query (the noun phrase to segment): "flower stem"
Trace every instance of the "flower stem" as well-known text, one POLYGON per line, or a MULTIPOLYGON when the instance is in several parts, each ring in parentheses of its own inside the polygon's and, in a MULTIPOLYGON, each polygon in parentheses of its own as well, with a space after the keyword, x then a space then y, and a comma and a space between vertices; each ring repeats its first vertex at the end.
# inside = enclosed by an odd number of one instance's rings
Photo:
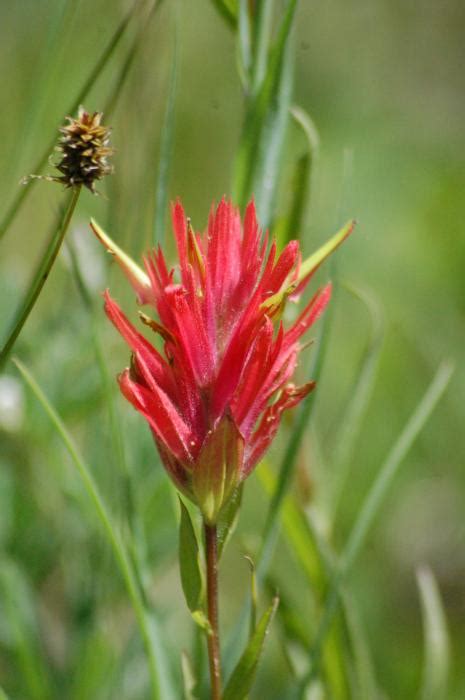
POLYGON ((44 256, 35 275, 31 286, 27 293, 23 304, 14 320, 13 325, 8 338, 3 348, 0 353, 0 369, 3 367, 17 339, 39 296, 59 252, 80 195, 81 187, 76 185, 73 189, 66 209, 60 225, 44 255, 44 256))
POLYGON ((218 596, 218 561, 217 538, 217 529, 215 525, 209 525, 204 523, 205 537, 206 564, 207 574, 207 599, 208 619, 211 627, 211 631, 207 639, 211 685, 211 696, 212 700, 221 700, 221 675, 220 654, 219 631, 218 596))

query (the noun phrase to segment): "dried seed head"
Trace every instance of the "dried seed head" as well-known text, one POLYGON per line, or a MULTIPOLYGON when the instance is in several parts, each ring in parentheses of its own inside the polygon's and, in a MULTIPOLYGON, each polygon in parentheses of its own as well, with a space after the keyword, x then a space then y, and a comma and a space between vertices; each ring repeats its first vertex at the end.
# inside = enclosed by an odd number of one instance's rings
POLYGON ((55 179, 63 183, 67 187, 84 185, 95 194, 94 183, 112 172, 113 168, 108 162, 108 158, 113 154, 113 150, 109 145, 110 128, 101 124, 103 114, 99 112, 89 113, 80 107, 77 119, 67 117, 69 124, 59 129, 62 135, 56 150, 62 153, 62 157, 56 167, 63 174, 55 179))
POLYGON ((61 176, 43 175, 30 175, 23 178, 20 183, 26 184, 32 179, 40 179, 62 183, 68 188, 83 185, 95 194, 95 182, 114 171, 108 160, 115 150, 109 145, 110 128, 101 124, 103 113, 99 112, 89 113, 80 106, 77 119, 67 117, 69 124, 60 128, 61 137, 55 150, 61 153, 61 159, 58 164, 52 163, 60 172, 61 176))

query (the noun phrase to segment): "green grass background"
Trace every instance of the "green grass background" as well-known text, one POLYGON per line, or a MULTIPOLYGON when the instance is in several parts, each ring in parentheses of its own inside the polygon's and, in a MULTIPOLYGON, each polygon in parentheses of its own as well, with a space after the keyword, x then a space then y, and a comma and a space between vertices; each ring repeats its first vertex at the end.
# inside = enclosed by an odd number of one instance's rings
MULTIPOLYGON (((432 567, 441 592, 452 642, 451 674, 445 700, 465 697, 464 652, 465 646, 464 393, 463 350, 465 343, 465 174, 463 81, 465 8, 458 0, 419 3, 379 0, 304 2, 298 8, 292 42, 295 57, 294 102, 309 112, 319 132, 320 150, 313 166, 309 223, 299 234, 308 254, 352 215, 359 221, 354 235, 318 274, 320 282, 332 275, 337 282, 328 347, 311 422, 301 447, 294 489, 299 505, 311 513, 326 542, 339 552, 384 458, 443 359, 452 359, 457 365, 450 387, 416 442, 390 490, 347 583, 384 697, 402 700, 419 696, 423 657, 423 629, 415 569, 422 564, 432 567), (370 329, 367 311, 346 286, 361 288, 382 307, 385 333, 372 395, 355 443, 335 523, 331 531, 335 454, 370 329)), ((71 463, 42 407, 24 386, 13 364, 8 364, 0 384, 0 683, 11 698, 147 698, 144 656, 119 574, 71 463), (17 397, 17 418, 8 403, 12 391, 17 397)), ((179 59, 169 199, 180 196, 197 229, 204 227, 211 203, 231 191, 231 176, 244 113, 234 35, 208 0, 165 2, 146 26, 125 82, 118 90, 118 74, 136 30, 132 25, 83 104, 90 110, 101 110, 116 88, 118 101, 108 120, 113 129, 115 175, 100 187, 103 197, 82 193, 70 234, 94 299, 106 285, 135 317, 134 299, 90 233, 87 220, 94 215, 131 254, 138 257, 151 241, 160 141, 170 79, 176 26, 179 59)), ((65 116, 94 62, 131 4, 114 1, 23 0, 0 4, 0 62, 3 80, 0 120, 0 208, 3 213, 65 116)), ((82 450, 118 522, 126 521, 127 483, 118 461, 93 341, 91 315, 82 303, 65 251, 60 257, 15 348, 59 412, 82 450)), ((114 389, 135 502, 145 537, 150 597, 162 621, 175 675, 180 676, 179 650, 192 648, 193 633, 181 591, 177 566, 177 508, 172 489, 159 464, 146 425, 118 395, 114 389)), ((4 338, 65 197, 59 185, 37 182, 1 243, 0 316, 4 338)), ((248 480, 240 523, 223 561, 221 578, 224 637, 237 617, 249 588, 249 567, 241 554, 257 552, 267 501, 256 474, 248 480)), ((318 620, 312 593, 286 538, 279 538, 268 584, 277 587, 310 636, 318 620)), ((283 623, 275 621, 252 698, 290 698, 290 676, 283 652, 283 623)), ((284 216, 291 191, 291 165, 306 147, 301 132, 289 125, 274 223, 284 216)), ((97 331, 111 376, 127 364, 127 352, 102 313, 96 311, 97 331)), ((276 468, 290 427, 290 421, 268 457, 276 468)), ((348 697, 324 684, 311 697, 348 697)), ((166 240, 171 241, 166 211, 166 240)))

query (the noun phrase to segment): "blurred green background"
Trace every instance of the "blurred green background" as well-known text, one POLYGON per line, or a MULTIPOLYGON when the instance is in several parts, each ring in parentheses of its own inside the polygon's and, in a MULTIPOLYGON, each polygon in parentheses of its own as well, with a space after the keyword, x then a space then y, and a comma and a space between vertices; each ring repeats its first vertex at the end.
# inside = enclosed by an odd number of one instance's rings
MULTIPOLYGON (((312 420, 305 437, 295 487, 299 501, 310 510, 326 540, 340 548, 387 453, 443 359, 452 359, 457 367, 449 389, 407 457, 348 583, 370 650, 381 697, 402 700, 417 697, 423 658, 423 629, 415 571, 421 565, 431 566, 441 591, 452 641, 452 668, 447 700, 465 698, 465 521, 464 517, 465 379, 462 360, 465 337, 465 171, 464 126, 465 4, 459 0, 408 2, 377 0, 300 2, 292 38, 295 59, 293 101, 312 116, 321 144, 313 165, 309 224, 298 234, 308 254, 350 217, 358 219, 357 231, 318 276, 322 282, 332 275, 337 283, 328 348, 312 420), (357 287, 381 308, 385 332, 373 393, 353 450, 333 530, 331 503, 335 460, 345 414, 370 331, 367 309, 349 291, 357 287)), ((0 683, 12 698, 144 698, 144 660, 115 565, 68 458, 47 417, 10 363, 0 378, 0 542, 2 561, 0 604, 0 683)), ((170 167, 169 198, 180 197, 196 228, 203 229, 212 201, 231 191, 231 175, 244 112, 234 35, 209 0, 165 1, 139 36, 137 52, 120 89, 121 68, 138 28, 135 20, 84 103, 87 110, 102 110, 115 93, 119 97, 107 119, 112 128, 115 174, 100 186, 101 198, 82 193, 70 236, 94 299, 106 285, 135 317, 134 299, 88 230, 88 218, 93 215, 136 258, 151 242, 159 151, 177 28, 178 66, 173 157, 170 167)), ((0 112, 1 215, 61 123, 101 51, 132 3, 113 0, 21 0, 0 3, 0 62, 3 79, 3 108, 0 112)), ((127 484, 118 467, 93 340, 93 323, 72 276, 69 253, 64 249, 15 348, 61 414, 83 451, 114 512, 124 521, 127 484)), ((192 632, 181 591, 177 567, 177 509, 173 491, 159 465, 146 425, 116 394, 132 486, 146 536, 150 566, 150 595, 162 618, 179 676, 178 651, 191 646, 192 632)), ((2 338, 6 333, 66 196, 59 185, 38 182, 1 243, 0 312, 2 338)), ((233 624, 249 587, 249 569, 241 553, 255 551, 267 502, 255 474, 247 484, 243 514, 222 566, 224 629, 233 624)), ((305 581, 282 538, 273 562, 272 579, 311 631, 316 623, 305 581)), ((276 624, 252 698, 285 698, 287 672, 276 624)), ((291 165, 306 146, 301 133, 290 123, 275 218, 276 225, 288 205, 291 165)), ((126 348, 99 310, 94 317, 112 376, 128 363, 126 348)), ((269 459, 278 465, 286 428, 269 459)))

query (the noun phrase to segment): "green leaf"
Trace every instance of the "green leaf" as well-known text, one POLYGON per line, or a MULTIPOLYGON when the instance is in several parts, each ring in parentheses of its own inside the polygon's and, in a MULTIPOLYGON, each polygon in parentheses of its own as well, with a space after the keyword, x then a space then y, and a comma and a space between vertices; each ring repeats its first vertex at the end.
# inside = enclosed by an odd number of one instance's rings
POLYGON ((188 608, 193 612, 198 609, 202 596, 203 586, 202 575, 199 562, 199 548, 197 539, 193 525, 188 511, 181 498, 179 498, 181 513, 179 532, 179 562, 182 587, 188 608))
POLYGON ((439 589, 433 573, 429 568, 423 567, 417 570, 417 582, 420 593, 422 607, 424 634, 424 654, 423 675, 421 695, 421 700, 446 700, 448 696, 448 680, 450 664, 450 648, 446 617, 439 589))
POLYGON ((268 630, 277 608, 279 602, 279 598, 275 597, 272 603, 261 619, 254 633, 230 678, 226 686, 223 696, 223 700, 243 700, 249 692, 253 684, 259 660, 261 655, 268 630))

